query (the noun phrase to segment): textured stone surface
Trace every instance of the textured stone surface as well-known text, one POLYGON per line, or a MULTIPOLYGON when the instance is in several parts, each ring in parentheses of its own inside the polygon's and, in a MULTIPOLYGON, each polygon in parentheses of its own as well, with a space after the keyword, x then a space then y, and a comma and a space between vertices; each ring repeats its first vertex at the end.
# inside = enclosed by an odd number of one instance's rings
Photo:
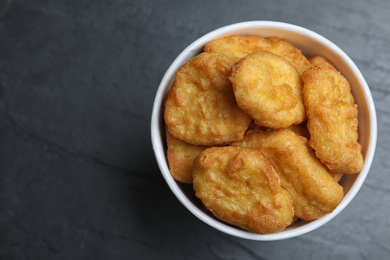
POLYGON ((0 5, 0 259, 387 259, 390 254, 390 129, 390 37, 390 2, 386 0, 308 1, 256 1, 246 0, 238 1, 82 0, 78 1, 20 0, 1 0, 0 5), (356 197, 341 214, 320 229, 296 238, 275 242, 261 242, 249 241, 228 236, 205 225, 182 206, 167 187, 156 164, 150 141, 150 115, 155 92, 165 71, 173 60, 187 45, 200 36, 220 26, 247 20, 275 20, 304 26, 321 34, 340 46, 358 64, 370 87, 376 104, 379 127, 378 146, 371 171, 364 185, 356 197))

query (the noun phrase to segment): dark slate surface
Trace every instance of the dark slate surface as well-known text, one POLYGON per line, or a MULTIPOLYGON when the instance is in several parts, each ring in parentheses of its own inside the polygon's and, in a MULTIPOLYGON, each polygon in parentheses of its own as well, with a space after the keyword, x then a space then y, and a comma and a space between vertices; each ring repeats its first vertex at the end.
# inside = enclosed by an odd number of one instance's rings
POLYGON ((390 159, 390 85, 390 2, 386 0, 282 1, 240 1, 82 0, 78 1, 20 0, 0 0, 0 259, 387 259, 390 254, 390 159), (150 117, 154 96, 161 78, 171 62, 187 45, 200 36, 221 26, 248 20, 276 20, 306 27, 323 35, 341 47, 358 64, 370 87, 376 104, 379 126, 378 146, 372 169, 365 184, 350 205, 336 218, 318 230, 296 238, 275 242, 256 242, 232 237, 208 227, 186 210, 171 193, 162 177, 156 164, 150 140, 150 117))

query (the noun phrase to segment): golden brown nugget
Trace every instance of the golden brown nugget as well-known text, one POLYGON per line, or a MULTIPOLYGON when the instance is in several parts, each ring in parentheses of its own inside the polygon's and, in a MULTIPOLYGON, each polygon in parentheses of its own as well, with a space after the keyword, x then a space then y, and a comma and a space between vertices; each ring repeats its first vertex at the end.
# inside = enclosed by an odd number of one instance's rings
POLYGON ((271 42, 263 37, 253 35, 243 36, 235 35, 231 35, 225 37, 216 39, 209 42, 205 45, 204 51, 209 52, 218 52, 224 54, 231 59, 233 63, 238 61, 254 51, 267 49, 271 48, 271 42))
POLYGON ((317 56, 314 56, 310 58, 309 57, 309 61, 311 64, 313 66, 321 64, 327 64, 333 67, 335 67, 334 64, 324 57, 319 55, 315 55, 317 56))
POLYGON ((304 83, 303 94, 308 120, 307 126, 311 137, 310 144, 319 159, 332 171, 348 174, 356 173, 360 171, 363 165, 363 158, 361 152, 361 146, 358 142, 358 109, 351 92, 350 86, 346 78, 339 73, 336 69, 326 64, 319 64, 308 69, 303 73, 302 78, 304 83))
POLYGON ((169 131, 166 131, 167 150, 167 154, 169 169, 171 174, 174 179, 180 182, 185 183, 192 183, 192 179, 193 163, 194 159, 198 156, 201 151, 205 150, 209 146, 202 146, 190 144, 186 142, 176 138, 169 133, 169 131))
POLYGON ((305 220, 315 220, 332 211, 337 207, 343 198, 343 187, 339 185, 329 173, 328 169, 317 159, 306 138, 299 136, 292 131, 287 129, 283 129, 264 132, 256 129, 249 131, 241 141, 235 142, 231 145, 248 148, 257 149, 270 161, 281 180, 281 186, 291 194, 294 202, 295 215, 299 218, 305 220))
POLYGON ((269 37, 268 39, 271 43, 271 48, 266 50, 268 50, 278 55, 283 57, 293 64, 297 69, 300 74, 305 70, 311 65, 308 59, 302 54, 301 50, 294 46, 293 44, 286 40, 275 37, 269 37))
POLYGON ((165 104, 164 119, 171 134, 176 137, 189 143, 197 145, 222 145, 233 141, 242 139, 245 132, 251 122, 251 118, 237 106, 232 87, 228 77, 230 73, 232 64, 223 54, 217 53, 202 53, 190 60, 179 69, 177 73, 171 90, 165 104))
POLYGON ((281 187, 279 178, 268 160, 259 152, 253 149, 246 149, 238 147, 227 146, 225 147, 215 147, 204 150, 194 161, 193 184, 197 197, 201 199, 206 208, 210 210, 217 218, 252 232, 263 234, 279 232, 292 223, 294 213, 291 195, 281 187))
POLYGON ((233 65, 231 76, 228 78, 231 80, 238 106, 253 117, 256 124, 267 127, 276 128, 281 128, 300 123, 305 120, 306 116, 301 93, 302 83, 300 75, 292 64, 282 57, 267 51, 262 50, 253 52, 233 65))
POLYGON ((286 40, 274 37, 265 38, 253 35, 243 36, 233 35, 213 40, 206 44, 204 50, 207 52, 218 52, 223 53, 231 59, 233 63, 238 61, 254 51, 263 50, 267 50, 285 58, 295 66, 301 74, 310 64, 306 57, 301 52, 301 51, 288 41, 286 40))

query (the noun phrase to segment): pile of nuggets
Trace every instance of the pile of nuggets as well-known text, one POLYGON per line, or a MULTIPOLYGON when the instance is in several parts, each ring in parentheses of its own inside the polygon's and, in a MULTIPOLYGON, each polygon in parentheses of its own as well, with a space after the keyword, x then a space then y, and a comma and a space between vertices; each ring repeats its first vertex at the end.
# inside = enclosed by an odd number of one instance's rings
POLYGON ((176 74, 174 82, 165 104, 164 117, 166 125, 168 165, 173 178, 179 182, 192 184, 196 195, 207 209, 219 219, 254 233, 265 234, 279 232, 299 220, 312 221, 332 212, 342 200, 344 195, 343 188, 339 183, 343 175, 358 173, 363 165, 361 146, 358 142, 358 108, 354 101, 348 81, 326 57, 316 56, 307 59, 298 48, 286 40, 274 37, 246 36, 233 35, 213 40, 206 44, 204 51, 180 67, 176 74))

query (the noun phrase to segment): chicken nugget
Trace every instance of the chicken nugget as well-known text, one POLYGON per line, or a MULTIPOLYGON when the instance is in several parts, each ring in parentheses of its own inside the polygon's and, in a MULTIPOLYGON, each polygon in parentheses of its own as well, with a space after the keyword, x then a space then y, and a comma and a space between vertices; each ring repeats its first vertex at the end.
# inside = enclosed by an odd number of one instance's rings
POLYGON ((273 233, 281 231, 291 224, 294 216, 293 203, 290 195, 285 189, 281 188, 279 178, 269 161, 259 152, 253 149, 247 149, 239 147, 226 146, 224 147, 215 147, 209 148, 200 153, 194 162, 193 181, 193 186, 197 197, 201 199, 206 208, 210 210, 217 218, 252 232, 262 234, 273 233))
POLYGON ((202 53, 191 59, 178 70, 171 90, 165 104, 164 118, 169 131, 174 136, 189 143, 197 145, 222 145, 233 141, 242 139, 245 132, 251 122, 251 118, 237 106, 232 87, 228 77, 230 73, 232 64, 223 54, 217 53, 202 53))
POLYGON ((206 44, 204 51, 209 52, 218 52, 223 53, 229 57, 234 63, 255 51, 262 50, 267 50, 285 58, 293 64, 301 74, 310 64, 310 63, 300 50, 293 45, 293 44, 286 40, 274 37, 263 38, 263 37, 252 35, 245 36, 231 35, 213 40, 206 44))
POLYGON ((167 156, 169 168, 171 174, 174 179, 180 182, 185 183, 192 183, 192 179, 193 163, 194 159, 198 156, 201 151, 205 150, 209 146, 203 146, 190 144, 175 137, 170 134, 169 131, 166 131, 167 151, 167 156))
POLYGON ((302 83, 300 75, 292 64, 282 57, 267 51, 261 50, 253 52, 233 65, 231 76, 228 78, 231 80, 238 106, 253 117, 256 124, 267 127, 276 128, 283 128, 294 124, 298 124, 305 120, 306 116, 301 93, 302 83))
POLYGON ((348 174, 356 173, 360 171, 363 165, 363 157, 361 153, 361 146, 358 141, 358 109, 351 92, 349 83, 345 77, 340 74, 336 69, 326 64, 320 64, 311 67, 304 72, 302 76, 304 84, 302 93, 307 113, 308 121, 307 126, 311 137, 310 144, 319 159, 332 171, 348 174))
POLYGON ((251 53, 258 50, 262 50, 271 48, 271 42, 265 38, 259 36, 251 35, 245 36, 231 35, 225 37, 216 39, 209 42, 205 45, 204 51, 209 52, 218 52, 224 54, 231 59, 233 63, 237 62, 237 61, 251 53))
POLYGON ((327 64, 333 67, 335 67, 333 63, 326 58, 322 56, 318 55, 314 56, 310 58, 309 57, 309 61, 311 64, 313 66, 321 64, 327 64))
POLYGON ((289 129, 282 129, 264 132, 256 129, 247 132, 243 140, 230 144, 233 146, 256 149, 259 151, 270 161, 281 180, 281 186, 291 194, 294 202, 295 215, 299 218, 305 220, 315 220, 332 211, 337 207, 343 198, 343 187, 339 185, 329 173, 328 169, 318 160, 305 137, 299 136, 289 129))
POLYGON ((266 50, 268 50, 278 55, 283 57, 293 64, 297 69, 300 74, 310 66, 310 63, 306 57, 302 54, 301 50, 296 47, 290 42, 286 40, 274 37, 269 37, 268 39, 271 43, 271 48, 266 50))

